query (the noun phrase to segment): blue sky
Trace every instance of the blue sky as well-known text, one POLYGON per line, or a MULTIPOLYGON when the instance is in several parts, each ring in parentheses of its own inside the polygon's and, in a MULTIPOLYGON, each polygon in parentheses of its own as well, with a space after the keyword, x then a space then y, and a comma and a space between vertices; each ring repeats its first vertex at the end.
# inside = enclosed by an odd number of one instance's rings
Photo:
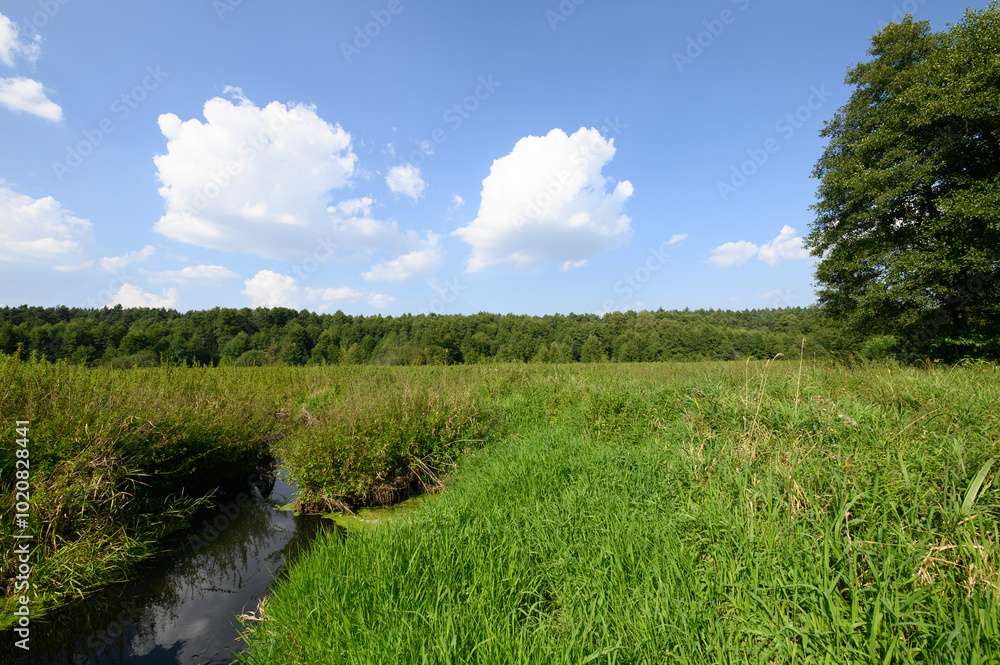
POLYGON ((755 0, 675 2, 588 0, 488 2, 477 0, 272 3, 259 0, 155 3, 31 0, 0 3, 0 304, 166 305, 184 309, 260 304, 365 313, 490 311, 532 313, 697 307, 742 308, 812 303, 813 262, 801 249, 816 185, 809 175, 823 145, 818 130, 850 93, 842 83, 848 66, 862 59, 877 28, 909 11, 940 29, 959 20, 968 3, 921 0, 780 3, 755 0))

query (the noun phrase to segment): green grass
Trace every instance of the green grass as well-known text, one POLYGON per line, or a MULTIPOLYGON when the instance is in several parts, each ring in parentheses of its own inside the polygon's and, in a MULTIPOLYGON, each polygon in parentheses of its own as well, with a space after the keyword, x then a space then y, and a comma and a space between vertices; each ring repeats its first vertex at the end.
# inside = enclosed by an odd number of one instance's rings
POLYGON ((345 538, 327 537, 294 566, 264 608, 265 621, 250 627, 248 663, 551 662, 674 662, 987 663, 1000 659, 1000 606, 997 602, 1000 498, 991 461, 998 454, 1000 374, 994 367, 934 369, 806 367, 801 377, 796 363, 732 364, 496 369, 495 386, 478 405, 504 433, 479 450, 461 458, 444 491, 393 519, 357 524, 345 538))
MULTIPOLYGON (((987 663, 1000 661, 1000 482, 1000 371, 992 365, 923 369, 879 365, 851 368, 790 362, 408 368, 354 367, 97 370, 0 358, 0 436, 12 443, 15 419, 31 419, 35 614, 129 575, 136 562, 161 550, 219 490, 274 453, 301 487, 305 509, 357 511, 340 519, 348 535, 325 537, 290 569, 250 630, 246 663, 511 662, 987 663), (422 496, 397 508, 359 509, 393 503, 416 493, 422 496)), ((0 448, 0 496, 12 495, 13 445, 0 448)), ((8 547, 0 555, 8 620, 14 561, 8 547)), ((13 501, 4 501, 0 534, 10 542, 13 501)))

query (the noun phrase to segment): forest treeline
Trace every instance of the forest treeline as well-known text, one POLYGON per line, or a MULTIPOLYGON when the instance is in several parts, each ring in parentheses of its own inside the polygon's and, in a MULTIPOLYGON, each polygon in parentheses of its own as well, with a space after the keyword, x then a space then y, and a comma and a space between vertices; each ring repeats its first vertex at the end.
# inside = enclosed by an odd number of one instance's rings
MULTIPOLYGON (((51 361, 63 359, 82 364, 126 367, 164 365, 375 364, 407 365, 494 362, 619 362, 766 358, 780 354, 797 357, 804 337, 809 357, 826 357, 841 353, 850 346, 816 307, 733 311, 718 310, 625 312, 602 315, 553 315, 539 316, 491 314, 457 315, 352 316, 340 312, 324 314, 280 308, 218 309, 181 313, 173 310, 44 308, 24 306, 0 309, 0 353, 40 357, 51 361)), ((879 353, 877 340, 866 347, 869 353, 879 353)))

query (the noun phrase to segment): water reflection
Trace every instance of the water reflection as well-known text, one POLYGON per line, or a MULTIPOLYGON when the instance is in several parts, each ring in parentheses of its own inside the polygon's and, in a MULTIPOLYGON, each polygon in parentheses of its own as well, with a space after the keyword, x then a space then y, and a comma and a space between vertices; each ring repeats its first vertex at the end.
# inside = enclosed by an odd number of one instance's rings
POLYGON ((131 581, 107 589, 32 624, 30 663, 119 664, 230 663, 240 647, 238 614, 254 610, 287 561, 311 541, 328 522, 317 517, 299 517, 277 508, 293 500, 293 489, 281 475, 253 491, 242 492, 200 521, 177 546, 175 553, 141 568, 131 581))

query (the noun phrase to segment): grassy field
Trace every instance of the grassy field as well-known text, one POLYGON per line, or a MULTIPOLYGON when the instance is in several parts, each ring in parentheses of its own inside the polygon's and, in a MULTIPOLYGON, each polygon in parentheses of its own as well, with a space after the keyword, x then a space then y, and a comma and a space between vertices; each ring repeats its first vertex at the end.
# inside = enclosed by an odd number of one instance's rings
MULTIPOLYGON (((985 663, 1000 660, 1000 487, 1000 370, 991 365, 922 369, 880 365, 850 368, 799 361, 571 366, 508 365, 425 368, 360 367, 97 370, 0 359, 0 412, 4 440, 13 441, 15 418, 32 422, 32 514, 39 545, 33 579, 45 605, 59 604, 129 574, 130 568, 187 525, 192 513, 274 454, 302 489, 301 507, 320 512, 355 510, 427 494, 411 508, 348 520, 348 533, 321 539, 291 570, 262 609, 263 621, 248 624, 247 663, 406 662, 898 662, 985 663)), ((0 452, 0 494, 10 495, 13 447, 0 452)), ((14 562, 7 547, 0 555, 8 595, 14 562)), ((2 534, 10 535, 12 501, 4 501, 2 534)))
MULTIPOLYGON (((251 625, 246 663, 552 662, 674 662, 985 663, 1000 660, 999 538, 1000 497, 991 463, 1000 451, 1000 372, 989 366, 925 370, 878 367, 847 369, 786 363, 714 364, 472 369, 453 370, 440 384, 452 392, 458 422, 466 422, 461 382, 479 386, 477 420, 494 434, 480 451, 463 456, 441 492, 405 514, 324 539, 294 568, 262 609, 264 621, 251 625)), ((380 407, 360 419, 389 417, 380 407)))

